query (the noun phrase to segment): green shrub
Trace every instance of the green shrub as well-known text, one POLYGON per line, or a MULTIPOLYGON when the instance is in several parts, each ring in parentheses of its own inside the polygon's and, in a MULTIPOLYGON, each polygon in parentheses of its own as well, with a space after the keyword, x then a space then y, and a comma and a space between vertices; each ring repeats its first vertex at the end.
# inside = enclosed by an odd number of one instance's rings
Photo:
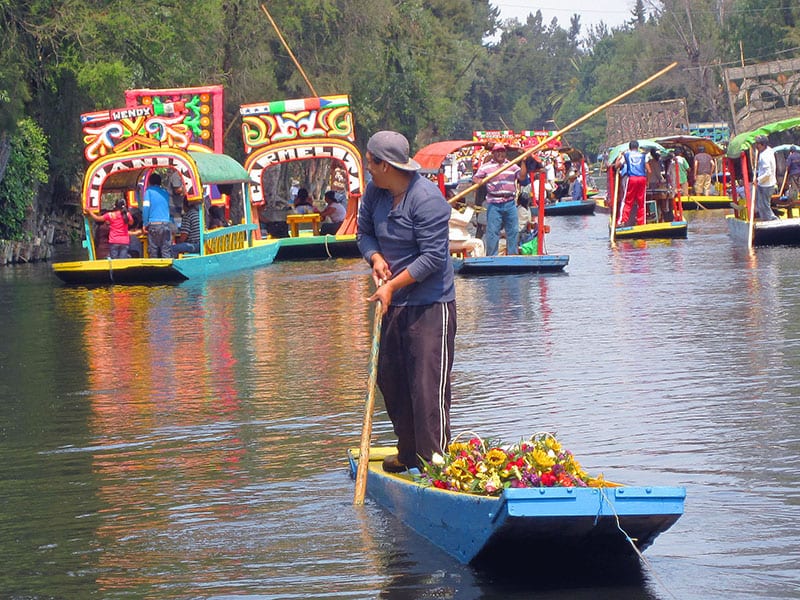
POLYGON ((0 239, 19 240, 25 236, 24 225, 27 210, 32 207, 40 184, 48 181, 48 166, 47 157, 48 151, 47 138, 36 122, 29 118, 24 118, 18 124, 18 128, 10 138, 10 153, 6 170, 0 182, 0 239))

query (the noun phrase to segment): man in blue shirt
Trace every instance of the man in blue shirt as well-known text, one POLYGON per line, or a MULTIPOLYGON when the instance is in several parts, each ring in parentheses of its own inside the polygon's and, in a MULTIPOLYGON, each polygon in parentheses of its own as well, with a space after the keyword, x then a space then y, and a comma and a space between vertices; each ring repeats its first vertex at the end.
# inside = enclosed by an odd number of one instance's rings
POLYGON ((172 258, 172 231, 170 225, 170 214, 169 195, 167 191, 161 187, 162 179, 160 175, 154 172, 148 177, 148 187, 145 192, 142 205, 143 231, 147 234, 148 244, 148 258, 172 258))
POLYGON ((625 168, 628 175, 624 191, 621 195, 623 199, 620 209, 620 214, 616 224, 617 227, 626 226, 634 203, 637 205, 636 225, 645 225, 645 206, 647 182, 647 177, 650 172, 650 167, 646 160, 646 155, 639 151, 639 142, 634 140, 629 143, 629 150, 620 155, 616 164, 618 169, 625 168))
POLYGON ((366 167, 372 179, 367 186, 359 208, 357 241, 362 255, 372 267, 372 276, 378 290, 367 300, 381 302, 383 310, 377 380, 398 440, 398 454, 384 459, 383 468, 388 472, 400 472, 420 465, 420 459, 430 462, 434 454, 444 454, 450 438, 451 374, 456 326, 454 274, 449 251, 449 223, 451 208, 435 184, 417 173, 420 165, 409 157, 409 143, 401 133, 380 130, 367 143, 366 167))
POLYGON ((573 201, 584 201, 584 195, 582 180, 575 171, 570 171, 568 176, 569 184, 569 189, 570 199, 573 201))

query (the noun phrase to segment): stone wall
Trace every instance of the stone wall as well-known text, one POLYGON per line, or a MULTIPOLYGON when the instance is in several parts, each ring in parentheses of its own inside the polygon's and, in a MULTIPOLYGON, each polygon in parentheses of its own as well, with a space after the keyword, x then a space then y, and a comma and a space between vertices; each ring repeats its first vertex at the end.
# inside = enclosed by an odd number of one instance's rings
POLYGON ((17 263, 23 263, 48 260, 52 258, 55 245, 68 243, 81 238, 83 234, 83 224, 82 217, 77 212, 75 208, 70 207, 51 214, 41 213, 36 217, 28 219, 28 228, 31 233, 30 239, 20 241, 0 240, 0 266, 17 263))

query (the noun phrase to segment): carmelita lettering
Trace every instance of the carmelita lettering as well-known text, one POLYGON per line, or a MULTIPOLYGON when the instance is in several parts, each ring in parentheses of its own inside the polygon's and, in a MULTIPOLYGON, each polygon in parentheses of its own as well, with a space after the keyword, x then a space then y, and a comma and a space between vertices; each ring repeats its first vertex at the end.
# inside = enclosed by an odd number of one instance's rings
POLYGON ((111 111, 112 120, 120 120, 129 118, 133 118, 145 116, 153 116, 152 107, 146 106, 140 106, 138 107, 130 108, 122 110, 117 110, 111 111))

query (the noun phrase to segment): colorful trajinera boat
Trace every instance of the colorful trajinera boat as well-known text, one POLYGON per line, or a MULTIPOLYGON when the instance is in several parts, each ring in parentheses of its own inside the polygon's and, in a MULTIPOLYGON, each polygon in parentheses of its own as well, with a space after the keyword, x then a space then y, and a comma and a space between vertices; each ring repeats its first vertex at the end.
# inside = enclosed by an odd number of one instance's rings
POLYGON ((357 218, 359 200, 364 188, 363 160, 355 144, 355 129, 348 96, 338 95, 241 105, 243 143, 247 157, 244 165, 249 174, 253 201, 262 208, 260 215, 269 235, 280 238, 281 242, 276 260, 360 257, 356 240, 357 218), (346 209, 344 220, 334 233, 323 233, 320 213, 292 214, 291 209, 290 186, 293 179, 320 200, 325 191, 332 190, 346 209))
MULTIPOLYGON (((641 199, 645 206, 645 222, 617 224, 618 216, 625 194, 626 178, 617 172, 616 159, 629 148, 627 142, 611 149, 606 160, 607 186, 606 202, 611 208, 611 217, 609 223, 611 241, 619 239, 664 239, 687 238, 688 224, 683 215, 683 207, 678 194, 672 188, 654 189, 647 188, 645 198, 641 199)), ((663 146, 651 140, 639 140, 639 151, 648 152, 652 149, 665 153, 663 146)), ((636 214, 636 206, 631 209, 632 219, 636 214)))
MULTIPOLYGON (((623 486, 602 481, 594 487, 544 481, 534 487, 506 487, 494 495, 453 491, 436 482, 432 485, 409 473, 393 474, 382 471, 382 460, 397 451, 393 448, 370 448, 365 492, 375 502, 417 533, 462 563, 488 568, 505 567, 522 562, 532 569, 603 562, 609 564, 627 561, 650 546, 659 535, 671 527, 683 513, 686 490, 681 487, 653 486, 623 486)), ((348 453, 351 474, 356 477, 359 449, 353 448, 348 453)))
POLYGON ((256 211, 250 197, 247 171, 231 157, 216 151, 222 144, 221 123, 214 118, 214 111, 222 108, 222 86, 166 90, 131 90, 126 93, 127 108, 87 113, 81 116, 85 143, 84 155, 88 162, 82 189, 81 202, 84 211, 98 211, 124 197, 131 212, 139 208, 151 173, 158 172, 166 183, 175 173, 179 177, 189 203, 205 203, 217 207, 231 217, 232 225, 211 230, 208 225, 205 207, 199 210, 200 228, 199 252, 171 258, 147 258, 147 236, 139 235, 143 245, 140 257, 111 259, 104 255, 93 233, 94 221, 88 217, 84 217, 86 260, 54 263, 53 271, 64 283, 81 284, 176 282, 272 264, 278 250, 278 242, 260 239, 259 227, 252 218, 256 211))
POLYGON ((757 157, 755 149, 755 138, 760 135, 766 135, 772 144, 783 139, 792 139, 800 128, 800 116, 768 124, 755 130, 739 134, 731 140, 726 153, 727 167, 740 185, 732 186, 732 201, 728 204, 733 210, 732 214, 726 216, 730 237, 734 242, 751 248, 757 246, 800 246, 800 202, 782 197, 778 194, 773 195, 772 203, 773 211, 778 218, 774 220, 757 220, 755 212, 755 186, 753 182, 753 165, 757 164, 757 157))
MULTIPOLYGON (((688 135, 677 135, 656 138, 653 140, 672 153, 680 152, 688 162, 690 175, 694 161, 694 157, 701 149, 711 156, 718 167, 724 167, 724 160, 725 150, 712 139, 704 137, 688 135)), ((729 209, 730 199, 729 192, 731 184, 729 172, 725 168, 718 168, 712 180, 712 189, 714 193, 703 195, 695 194, 691 177, 689 179, 689 195, 679 197, 684 210, 711 209, 729 209)))
POLYGON ((563 271, 569 261, 569 255, 546 255, 544 235, 549 229, 543 217, 538 219, 538 231, 542 232, 535 242, 536 252, 529 254, 485 256, 483 244, 468 228, 483 208, 477 204, 475 192, 471 193, 473 165, 487 155, 485 146, 500 142, 506 144, 512 156, 519 155, 524 140, 534 139, 538 141, 546 139, 549 132, 522 132, 518 134, 504 130, 504 132, 475 132, 474 140, 451 140, 436 142, 422 148, 414 155, 414 159, 422 166, 421 172, 438 183, 444 195, 460 208, 454 208, 450 221, 450 248, 456 273, 463 275, 478 275, 555 272, 563 271))

